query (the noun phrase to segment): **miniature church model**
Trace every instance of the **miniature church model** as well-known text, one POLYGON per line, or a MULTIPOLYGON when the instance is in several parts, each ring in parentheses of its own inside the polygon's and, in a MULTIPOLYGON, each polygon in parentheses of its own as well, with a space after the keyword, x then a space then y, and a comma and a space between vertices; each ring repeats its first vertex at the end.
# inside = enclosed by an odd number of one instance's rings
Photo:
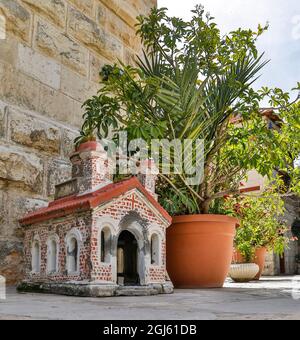
POLYGON ((153 162, 149 160, 146 165, 147 170, 137 176, 114 184, 111 179, 106 153, 100 143, 89 142, 81 145, 71 157, 72 167, 72 179, 56 186, 55 200, 46 207, 28 214, 20 222, 25 231, 24 249, 26 277, 19 287, 20 291, 34 291, 81 296, 149 295, 173 292, 173 284, 169 281, 166 269, 166 230, 171 223, 171 216, 159 205, 155 191, 156 176, 151 169, 153 162))

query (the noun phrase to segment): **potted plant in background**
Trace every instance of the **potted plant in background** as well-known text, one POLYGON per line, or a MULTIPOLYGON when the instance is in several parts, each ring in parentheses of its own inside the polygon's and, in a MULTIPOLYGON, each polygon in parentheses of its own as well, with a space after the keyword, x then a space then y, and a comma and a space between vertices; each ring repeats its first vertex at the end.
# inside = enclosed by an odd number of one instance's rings
MULTIPOLYGON (((235 251, 234 249, 233 263, 254 263, 259 266, 259 271, 251 279, 259 280, 264 269, 266 252, 271 251, 279 255, 282 255, 290 240, 286 236, 287 228, 283 219, 285 211, 284 202, 278 193, 275 193, 267 189, 261 197, 250 196, 242 197, 227 197, 224 202, 225 214, 239 218, 240 222, 240 227, 237 232, 234 243, 235 251)), ((234 265, 230 272, 237 270, 238 266, 234 265)))
MULTIPOLYGON (((101 88, 98 95, 86 101, 84 119, 81 135, 75 142, 80 144, 86 134, 96 131, 99 138, 105 138, 113 131, 127 131, 129 141, 141 137, 149 149, 153 138, 170 141, 179 140, 182 145, 186 139, 193 144, 202 139, 204 168, 194 154, 187 160, 180 154, 185 166, 180 173, 173 164, 169 173, 164 173, 162 156, 158 165, 160 172, 158 190, 160 203, 175 218, 168 232, 167 268, 176 287, 222 287, 230 266, 237 219, 230 216, 216 214, 215 201, 227 194, 236 194, 240 192, 240 182, 248 170, 256 168, 263 175, 273 175, 274 167, 289 163, 274 148, 284 148, 284 143, 279 144, 275 135, 268 129, 268 125, 259 108, 259 102, 267 96, 282 107, 289 105, 289 96, 280 90, 272 91, 266 88, 260 92, 253 90, 252 85, 265 63, 256 48, 256 41, 266 28, 259 26, 257 32, 239 29, 223 37, 210 15, 205 13, 202 6, 196 6, 192 20, 187 22, 167 15, 166 9, 153 9, 148 17, 139 17, 138 32, 145 47, 142 57, 138 55, 135 66, 121 64, 105 66, 101 72, 101 88), (199 181, 191 182, 191 170, 194 165, 199 181), (238 114, 240 122, 237 126, 234 121, 238 114)), ((175 148, 171 148, 171 163, 175 157, 175 148)), ((133 157, 131 152, 127 157, 133 157)))
POLYGON ((252 245, 252 230, 246 226, 241 226, 238 230, 235 239, 235 248, 239 253, 239 257, 235 259, 233 263, 230 268, 229 275, 235 282, 247 282, 251 281, 255 278, 258 273, 260 269, 258 265, 254 261, 256 248, 252 245))
POLYGON ((88 131, 86 130, 84 134, 81 132, 79 137, 76 138, 81 142, 76 144, 76 150, 78 151, 82 151, 83 148, 89 148, 89 146, 94 145, 97 143, 97 138, 95 132, 92 130, 88 131))

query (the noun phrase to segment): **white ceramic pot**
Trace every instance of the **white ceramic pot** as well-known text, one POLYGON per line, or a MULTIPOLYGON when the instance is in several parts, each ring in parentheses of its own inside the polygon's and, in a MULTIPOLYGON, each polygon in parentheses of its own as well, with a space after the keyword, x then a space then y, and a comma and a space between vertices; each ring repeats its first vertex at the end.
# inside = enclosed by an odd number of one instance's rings
POLYGON ((244 264, 235 264, 231 265, 229 275, 232 279, 233 281, 238 282, 247 282, 251 281, 255 278, 259 271, 259 266, 254 263, 246 263, 244 264))

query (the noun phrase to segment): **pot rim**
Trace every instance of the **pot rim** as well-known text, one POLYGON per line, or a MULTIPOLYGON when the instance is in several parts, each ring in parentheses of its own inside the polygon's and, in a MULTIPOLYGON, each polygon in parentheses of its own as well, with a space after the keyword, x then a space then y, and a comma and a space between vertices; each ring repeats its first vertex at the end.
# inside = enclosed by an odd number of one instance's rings
POLYGON ((82 143, 78 146, 77 151, 80 152, 88 150, 93 150, 94 152, 97 148, 99 144, 97 141, 88 141, 83 143, 82 143))
POLYGON ((232 262, 231 267, 234 266, 241 266, 250 265, 254 265, 258 267, 259 267, 256 263, 252 262, 248 262, 244 263, 233 263, 232 262))
POLYGON ((194 215, 188 215, 174 216, 173 219, 173 224, 181 223, 202 222, 218 222, 216 223, 229 222, 234 223, 238 227, 240 223, 237 218, 225 215, 209 214, 196 214, 194 215))

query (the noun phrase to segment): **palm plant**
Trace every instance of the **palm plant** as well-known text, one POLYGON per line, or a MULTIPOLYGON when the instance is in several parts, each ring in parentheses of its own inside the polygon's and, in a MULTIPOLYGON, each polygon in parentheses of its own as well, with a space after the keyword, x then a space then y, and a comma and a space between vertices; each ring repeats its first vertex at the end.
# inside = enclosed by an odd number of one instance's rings
MULTIPOLYGON (((267 141, 270 133, 259 109, 260 93, 253 90, 252 85, 267 62, 258 53, 255 45, 257 38, 268 28, 259 26, 257 32, 239 29, 223 37, 210 15, 205 13, 202 6, 196 6, 192 21, 186 22, 178 18, 168 17, 165 9, 153 9, 148 17, 143 16, 139 17, 138 31, 145 48, 141 56, 137 56, 136 67, 122 64, 104 67, 101 73, 102 78, 100 94, 88 100, 85 104, 84 122, 80 137, 75 141, 79 144, 86 135, 90 135, 96 131, 99 138, 107 137, 113 131, 126 130, 130 139, 143 138, 149 146, 152 138, 174 140, 189 140, 192 145, 198 140, 204 140, 204 180, 199 184, 191 184, 189 168, 198 163, 194 156, 186 160, 185 171, 178 174, 174 166, 172 174, 164 175, 161 170, 158 188, 161 204, 172 214, 208 213, 214 202, 225 195, 239 192, 240 181, 249 169, 258 168, 263 175, 272 174, 273 164, 260 165, 266 161, 270 142, 263 145, 259 153, 254 150, 258 140, 251 140, 254 130, 256 135, 262 135, 267 141), (242 119, 238 126, 232 121, 238 114, 242 119), (245 148, 249 150, 253 149, 253 154, 242 152, 241 148, 245 148)), ((165 165, 161 161, 160 170, 165 165)))

